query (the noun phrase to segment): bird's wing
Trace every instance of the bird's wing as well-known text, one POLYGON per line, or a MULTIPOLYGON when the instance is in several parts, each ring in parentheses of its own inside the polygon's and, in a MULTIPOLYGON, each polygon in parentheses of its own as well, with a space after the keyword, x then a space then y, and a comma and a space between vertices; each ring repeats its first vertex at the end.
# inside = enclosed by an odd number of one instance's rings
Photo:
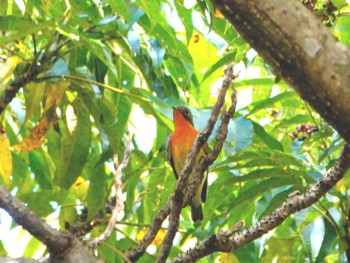
MULTIPOLYGON (((205 174, 206 178, 202 189, 201 195, 201 199, 203 203, 206 202, 207 193, 208 177, 208 169, 205 171, 206 175, 205 174)), ((203 146, 203 148, 206 156, 208 154, 210 149, 209 148, 208 144, 206 142, 203 146)))
POLYGON ((169 161, 173 171, 176 178, 177 180, 178 178, 178 177, 175 167, 173 158, 172 153, 172 148, 171 146, 172 144, 170 139, 168 146, 168 155, 169 161))

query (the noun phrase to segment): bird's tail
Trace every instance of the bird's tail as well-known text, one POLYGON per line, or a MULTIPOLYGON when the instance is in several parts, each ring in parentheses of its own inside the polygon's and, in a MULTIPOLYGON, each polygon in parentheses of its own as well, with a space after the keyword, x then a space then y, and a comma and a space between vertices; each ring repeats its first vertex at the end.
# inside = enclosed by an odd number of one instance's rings
POLYGON ((198 207, 198 205, 195 206, 192 202, 191 207, 191 217, 193 222, 195 222, 199 220, 202 220, 203 218, 203 214, 201 202, 198 207))

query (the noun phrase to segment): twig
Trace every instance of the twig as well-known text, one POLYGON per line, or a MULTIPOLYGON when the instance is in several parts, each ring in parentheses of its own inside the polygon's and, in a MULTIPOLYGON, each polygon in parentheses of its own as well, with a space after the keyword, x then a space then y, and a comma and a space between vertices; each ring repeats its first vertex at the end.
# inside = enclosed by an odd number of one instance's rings
POLYGON ((152 242, 161 228, 162 224, 166 218, 167 218, 170 213, 171 209, 171 201, 173 197, 173 195, 171 195, 168 199, 163 209, 156 215, 151 224, 149 230, 146 235, 136 248, 129 250, 126 254, 127 258, 128 258, 133 262, 137 261, 145 252, 147 248, 152 242))
POLYGON ((209 152, 207 156, 200 161, 199 165, 197 165, 195 178, 191 185, 190 185, 188 193, 185 198, 184 204, 187 205, 190 201, 194 195, 199 185, 203 178, 204 173, 208 168, 217 158, 221 151, 223 144, 226 139, 228 131, 228 125, 230 120, 234 114, 237 102, 236 90, 235 89, 233 83, 231 83, 232 87, 231 104, 228 111, 224 111, 221 117, 221 122, 218 133, 213 149, 209 152))
POLYGON ((122 162, 119 166, 118 156, 116 153, 113 158, 115 169, 114 181, 116 194, 116 201, 114 209, 112 210, 112 214, 109 221, 108 225, 104 233, 99 236, 98 238, 94 239, 89 243, 89 247, 94 248, 104 241, 108 239, 113 231, 119 215, 124 209, 121 177, 123 169, 127 166, 130 158, 131 144, 132 135, 133 134, 129 133, 126 144, 126 146, 122 162))
MULTIPOLYGON (((180 174, 177 183, 174 196, 172 200, 172 207, 169 219, 169 226, 160 251, 157 261, 159 263, 165 262, 169 255, 172 245, 173 240, 178 229, 179 220, 179 216, 183 207, 185 195, 183 189, 186 189, 187 179, 193 169, 195 162, 195 158, 201 148, 208 139, 213 130, 219 114, 224 104, 226 92, 234 78, 233 71, 233 64, 228 66, 225 72, 225 77, 219 92, 218 98, 212 110, 210 118, 204 130, 198 134, 193 146, 186 158, 185 165, 180 174)), ((201 159, 198 178, 200 177, 210 164, 204 165, 206 158, 201 159)), ((220 146, 214 146, 214 149, 218 150, 220 146)), ((220 140, 215 142, 220 144, 220 140)), ((199 182, 201 180, 194 180, 199 182)), ((233 113, 235 108, 234 107, 232 113, 233 113)), ((194 194, 193 190, 192 194, 194 194)))
POLYGON ((284 203, 272 213, 261 220, 255 225, 246 229, 232 237, 226 237, 220 234, 214 234, 201 242, 192 249, 171 261, 172 263, 189 262, 194 262, 199 259, 216 251, 227 252, 231 252, 256 239, 280 225, 287 218, 291 215, 314 204, 341 179, 342 179, 345 173, 350 167, 350 149, 349 145, 345 145, 342 153, 337 161, 328 173, 324 177, 314 184, 302 195, 298 192, 292 193, 284 203))
POLYGON ((8 85, 4 91, 4 92, 0 99, 0 114, 3 112, 6 107, 12 100, 15 96, 21 87, 33 80, 36 75, 38 72, 37 67, 32 70, 30 70, 30 64, 27 64, 27 65, 23 72, 19 77, 19 78, 15 80, 12 84, 8 85))

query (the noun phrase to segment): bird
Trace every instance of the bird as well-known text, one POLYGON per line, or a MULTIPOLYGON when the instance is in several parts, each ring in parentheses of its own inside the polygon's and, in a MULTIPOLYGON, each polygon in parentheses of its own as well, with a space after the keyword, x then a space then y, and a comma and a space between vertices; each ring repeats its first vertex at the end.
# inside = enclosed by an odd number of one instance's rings
MULTIPOLYGON (((176 179, 178 178, 185 164, 187 155, 193 145, 198 134, 198 130, 195 129, 193 122, 193 117, 189 108, 185 106, 173 107, 174 127, 174 131, 170 137, 168 147, 168 157, 176 179)), ((191 218, 193 222, 195 222, 203 219, 202 203, 206 202, 207 192, 207 177, 208 171, 206 171, 203 177, 203 179, 198 188, 190 203, 191 209, 191 218)), ((201 158, 207 154, 209 150, 207 143, 205 143, 200 150, 195 159, 195 167, 201 158)), ((193 182, 195 174, 195 168, 187 179, 187 186, 193 182)))

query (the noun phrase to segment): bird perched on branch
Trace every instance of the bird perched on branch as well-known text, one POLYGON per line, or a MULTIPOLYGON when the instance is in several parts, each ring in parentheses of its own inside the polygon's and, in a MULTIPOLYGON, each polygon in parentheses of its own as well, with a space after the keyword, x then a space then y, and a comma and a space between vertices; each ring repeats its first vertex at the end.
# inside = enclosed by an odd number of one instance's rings
MULTIPOLYGON (((192 147, 199 132, 194 128, 193 121, 193 117, 190 109, 184 106, 179 106, 177 107, 173 107, 174 125, 174 131, 169 140, 168 152, 169 160, 176 178, 178 178, 185 164, 187 155, 192 147)), ((191 201, 191 217, 194 222, 203 219, 202 203, 206 202, 207 182, 207 172, 203 175, 203 179, 191 201)), ((195 158, 195 165, 192 172, 187 179, 187 185, 189 185, 193 182, 195 174, 195 168, 201 158, 208 153, 208 145, 204 144, 195 158)))

